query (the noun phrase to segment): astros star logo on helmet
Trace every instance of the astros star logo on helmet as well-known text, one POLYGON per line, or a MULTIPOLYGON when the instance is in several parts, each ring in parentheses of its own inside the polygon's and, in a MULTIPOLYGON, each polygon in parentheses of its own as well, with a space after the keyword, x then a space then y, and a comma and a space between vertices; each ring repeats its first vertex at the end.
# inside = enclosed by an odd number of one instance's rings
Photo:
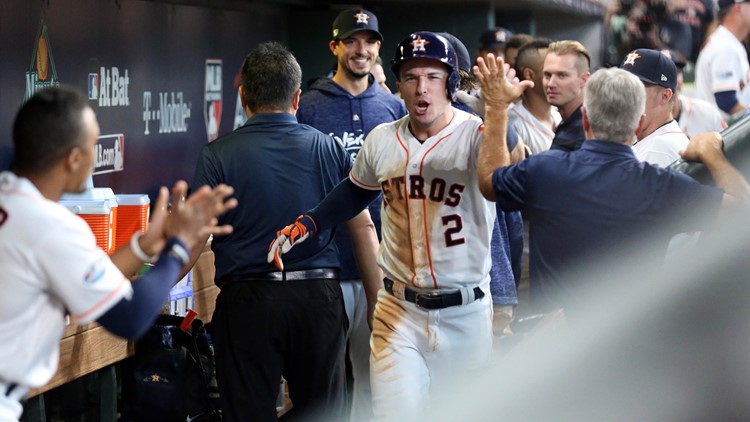
POLYGON ((417 36, 417 38, 413 41, 409 43, 415 48, 413 48, 413 52, 417 52, 419 51, 426 52, 425 46, 431 42, 421 38, 421 36, 417 36))
POLYGON ((366 26, 368 23, 368 21, 370 17, 362 10, 360 10, 360 12, 354 15, 355 19, 356 17, 357 19, 356 23, 358 24, 363 22, 366 26))
POLYGON ((633 51, 626 56, 626 59, 623 65, 635 65, 635 60, 636 60, 642 56, 638 55, 635 51, 633 51))

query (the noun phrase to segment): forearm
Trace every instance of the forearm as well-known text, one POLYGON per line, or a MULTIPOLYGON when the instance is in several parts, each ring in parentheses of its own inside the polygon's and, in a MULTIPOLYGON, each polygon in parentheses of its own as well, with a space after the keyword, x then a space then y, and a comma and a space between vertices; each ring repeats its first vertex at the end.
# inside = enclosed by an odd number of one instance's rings
POLYGON ((377 292, 382 286, 383 273, 377 263, 377 255, 379 243, 375 227, 372 221, 368 210, 364 210, 358 215, 347 222, 347 227, 349 231, 356 260, 367 298, 368 306, 374 306, 377 296, 377 292))
POLYGON ((716 186, 724 190, 725 193, 735 197, 745 203, 750 203, 750 187, 745 179, 739 171, 729 163, 725 156, 721 152, 717 152, 703 157, 702 161, 706 166, 711 174, 716 186))
POLYGON ((507 134, 507 106, 497 105, 487 105, 485 122, 484 135, 480 145, 477 169, 480 190, 484 197, 489 200, 495 200, 495 195, 492 182, 492 175, 497 168, 504 167, 511 164, 511 157, 508 149, 506 140, 507 134))
POLYGON ((178 277, 178 280, 180 280, 193 268, 200 257, 201 256, 210 236, 205 236, 202 241, 196 243, 196 245, 191 248, 190 253, 190 258, 187 264, 182 268, 178 277))
POLYGON ((170 239, 155 266, 140 278, 132 283, 133 294, 130 299, 124 298, 96 320, 112 333, 124 338, 134 339, 140 337, 150 326, 155 318, 160 312, 163 305, 167 299, 171 288, 179 280, 177 277, 187 258, 187 251, 181 243, 175 239, 170 239), (175 249, 182 249, 183 252, 175 253, 175 249))
POLYGON ((369 205, 378 195, 380 191, 373 191, 364 189, 357 186, 347 177, 335 187, 317 207, 308 213, 315 222, 315 229, 319 232, 345 222, 353 218, 369 205))
POLYGON ((124 275, 129 278, 133 276, 142 268, 144 263, 149 261, 143 259, 136 254, 133 249, 133 246, 137 246, 144 254, 149 256, 154 255, 161 251, 152 251, 149 246, 145 245, 144 237, 139 235, 135 241, 131 239, 131 242, 117 249, 110 257, 111 260, 124 275))

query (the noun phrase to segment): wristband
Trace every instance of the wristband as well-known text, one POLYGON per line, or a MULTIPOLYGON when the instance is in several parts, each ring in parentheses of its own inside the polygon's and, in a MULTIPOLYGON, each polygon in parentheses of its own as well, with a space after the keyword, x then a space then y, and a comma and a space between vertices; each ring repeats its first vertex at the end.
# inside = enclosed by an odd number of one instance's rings
POLYGON ((190 259, 190 255, 187 249, 181 241, 175 237, 172 237, 168 242, 167 246, 165 247, 165 251, 167 255, 181 262, 181 265, 184 266, 188 263, 190 259))
POLYGON ((159 255, 150 256, 145 253, 141 248, 139 244, 139 239, 142 237, 143 233, 139 232, 135 232, 131 238, 129 245, 131 250, 137 258, 143 262, 150 263, 155 263, 159 255))

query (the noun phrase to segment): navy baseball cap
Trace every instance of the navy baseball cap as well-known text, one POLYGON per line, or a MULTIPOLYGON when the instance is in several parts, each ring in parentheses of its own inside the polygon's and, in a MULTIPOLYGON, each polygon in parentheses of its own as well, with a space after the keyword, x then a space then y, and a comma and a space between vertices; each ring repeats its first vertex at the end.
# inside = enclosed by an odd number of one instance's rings
POLYGON ((360 7, 359 9, 348 9, 341 12, 336 18, 333 24, 332 35, 334 40, 347 38, 357 32, 366 30, 374 32, 381 41, 385 40, 379 30, 377 17, 371 12, 360 7))
POLYGON ((746 1, 744 0, 718 0, 718 3, 719 9, 722 9, 730 6, 737 3, 742 3, 746 1))
POLYGON ((486 50, 494 48, 504 48, 506 45, 508 40, 514 33, 504 28, 498 27, 485 30, 481 33, 480 39, 481 49, 486 50))
POLYGON ((438 32, 437 34, 442 36, 447 39, 453 48, 456 53, 458 61, 458 68, 468 73, 471 73, 472 64, 468 50, 465 46, 458 38, 451 34, 446 32, 438 32))
POLYGON ((620 68, 628 71, 634 74, 643 82, 664 87, 675 91, 677 82, 677 71, 674 61, 658 50, 646 49, 638 49, 631 52, 627 55, 620 68))

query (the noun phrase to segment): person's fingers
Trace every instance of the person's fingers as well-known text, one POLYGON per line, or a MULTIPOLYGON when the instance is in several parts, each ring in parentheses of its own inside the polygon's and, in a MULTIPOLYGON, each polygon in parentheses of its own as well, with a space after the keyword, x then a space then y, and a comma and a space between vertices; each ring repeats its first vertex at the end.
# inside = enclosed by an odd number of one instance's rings
POLYGON ((169 192, 166 187, 162 186, 159 190, 158 196, 155 204, 153 212, 152 217, 158 216, 158 215, 167 213, 167 208, 169 196, 169 192))
POLYGON ((204 226, 199 232, 200 236, 205 237, 212 235, 216 237, 231 234, 233 231, 233 226, 226 224, 228 225, 224 225, 218 226, 219 225, 208 226, 204 226))
POLYGON ((172 189, 172 208, 176 213, 183 207, 186 201, 187 189, 187 183, 182 180, 178 180, 174 185, 172 189))
POLYGON ((486 58, 486 66, 488 74, 492 74, 496 70, 497 66, 497 58, 491 53, 489 53, 486 58))
POLYGON ((525 80, 524 81, 520 81, 518 85, 524 89, 534 88, 534 83, 533 81, 525 80))

